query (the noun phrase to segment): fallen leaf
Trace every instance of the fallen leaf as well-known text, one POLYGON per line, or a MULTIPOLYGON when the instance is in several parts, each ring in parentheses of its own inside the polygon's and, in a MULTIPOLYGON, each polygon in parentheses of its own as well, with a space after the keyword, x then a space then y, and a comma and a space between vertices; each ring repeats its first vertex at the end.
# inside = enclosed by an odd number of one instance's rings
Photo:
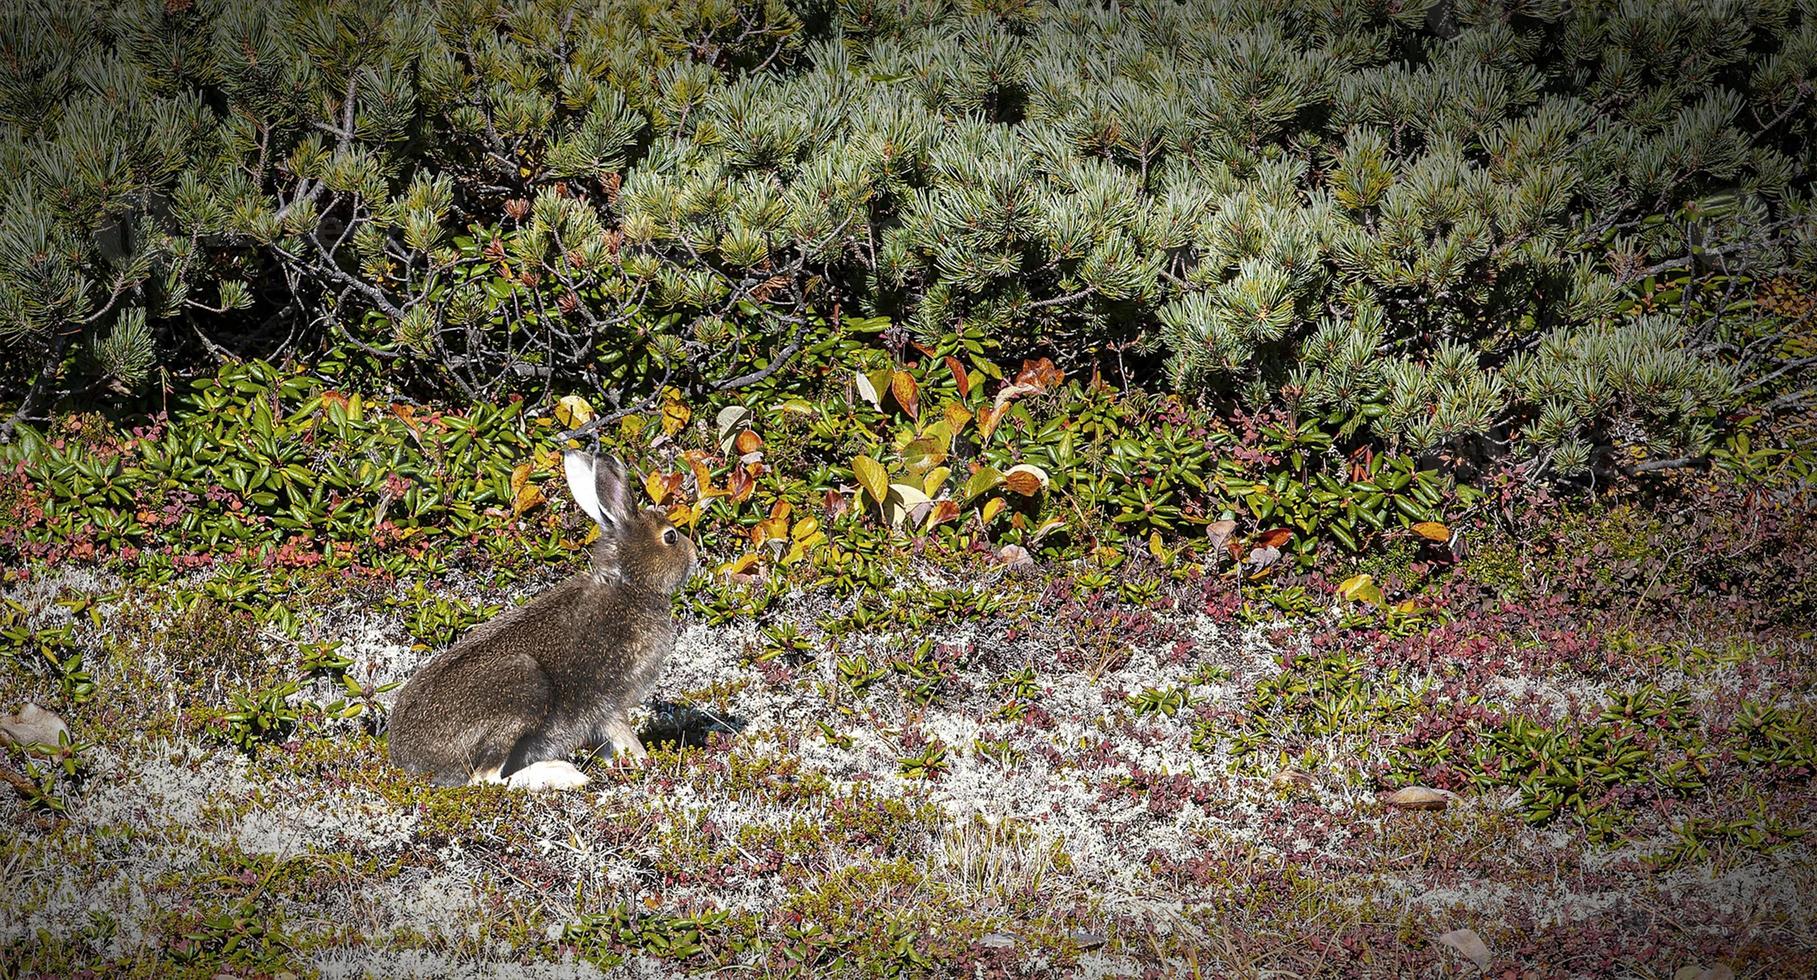
POLYGON ((679 392, 672 388, 665 393, 661 409, 662 427, 664 434, 673 436, 686 426, 691 417, 691 410, 680 398, 679 392))
POLYGON ((881 408, 881 393, 869 375, 861 371, 855 371, 854 376, 854 385, 859 396, 875 408, 881 408))
POLYGON ((760 435, 752 430, 746 429, 737 433, 734 443, 736 449, 741 456, 754 453, 763 446, 763 441, 760 435))
POLYGON ((1281 558, 1281 553, 1278 548, 1271 546, 1253 548, 1248 555, 1248 562, 1254 569, 1259 571, 1275 564, 1281 558))
POLYGON ((1410 529, 1422 538, 1441 543, 1449 542, 1451 535, 1451 530, 1447 525, 1437 522, 1428 521, 1413 524, 1410 529))
POLYGON ((1025 547, 1015 544, 1006 544, 997 551, 997 558, 1012 568, 1021 568, 1032 567, 1034 563, 1032 557, 1025 547))
POLYGON ((568 429, 577 428, 594 418, 596 414, 586 399, 577 395, 567 395, 559 399, 554 413, 557 421, 568 429))
POLYGON ((1314 781, 1311 776, 1303 771, 1293 767, 1288 767, 1278 771, 1271 776, 1269 782, 1271 787, 1277 790, 1301 791, 1313 789, 1314 781))
POLYGON ((1206 531, 1211 547, 1215 550, 1224 548, 1236 530, 1237 524, 1234 520, 1225 519, 1213 522, 1207 526, 1206 531))
POLYGON ((1384 600, 1384 596, 1380 588, 1375 584, 1371 575, 1367 573, 1351 576, 1338 586, 1337 595, 1350 601, 1365 602, 1380 605, 1384 600))
POLYGON ((1039 467, 1031 464, 1017 464, 1004 473, 1003 482, 1008 489, 1024 496, 1033 496, 1048 486, 1050 479, 1047 473, 1039 467))
POLYGON ((738 558, 726 563, 719 568, 719 572, 730 575, 740 575, 746 573, 759 562, 760 556, 756 553, 746 553, 738 558))
POLYGON ((1000 414, 1010 401, 1025 395, 1038 393, 1043 389, 1032 384, 1012 383, 1004 386, 995 397, 992 407, 1000 414))
POLYGON ((1039 526, 1035 530, 1029 539, 1031 544, 1037 544, 1051 533, 1066 527, 1066 523, 1062 518, 1052 517, 1047 519, 1039 526))
POLYGON ((1054 365, 1050 358, 1044 357, 1037 360, 1025 360, 1015 379, 1016 384, 1028 385, 1038 390, 1045 390, 1061 383, 1064 379, 1064 373, 1054 365))
POLYGON ((28 747, 36 745, 55 747, 68 738, 68 728, 64 721, 55 713, 29 701, 18 713, 0 717, 0 743, 15 743, 28 747))
POLYGON ((1386 804, 1403 810, 1443 810, 1455 796, 1451 792, 1420 786, 1408 786, 1395 791, 1383 799, 1386 804))
POLYGON ((1491 964, 1492 956, 1484 941, 1472 930, 1464 928, 1451 931, 1436 937, 1436 941, 1457 951, 1466 957, 1481 971, 1486 971, 1491 964))
POLYGON ((1266 548, 1278 548, 1288 542, 1292 537, 1292 530, 1284 527, 1278 527, 1260 533, 1252 543, 1255 547, 1266 548))
POLYGON ((928 522, 930 528, 954 519, 958 517, 960 509, 957 503, 949 498, 937 501, 934 506, 928 522))
POLYGON ((754 415, 748 407, 741 405, 731 405, 723 408, 716 414, 716 428, 724 448, 737 429, 754 415))
POLYGON ((919 524, 932 507, 932 501, 920 488, 909 484, 898 483, 888 485, 888 495, 884 501, 884 510, 887 521, 894 526, 906 524, 919 524))
POLYGON ((993 932, 983 936, 977 941, 978 945, 988 948, 1001 949, 1013 948, 1015 944, 1015 937, 1009 933, 999 932, 993 932))
POLYGON ((981 440, 987 440, 994 431, 1006 410, 1004 405, 980 407, 975 417, 977 422, 981 440))
POLYGON ((734 468, 728 476, 727 486, 730 498, 735 502, 742 502, 750 498, 756 487, 755 473, 749 468, 745 466, 739 466, 734 468))

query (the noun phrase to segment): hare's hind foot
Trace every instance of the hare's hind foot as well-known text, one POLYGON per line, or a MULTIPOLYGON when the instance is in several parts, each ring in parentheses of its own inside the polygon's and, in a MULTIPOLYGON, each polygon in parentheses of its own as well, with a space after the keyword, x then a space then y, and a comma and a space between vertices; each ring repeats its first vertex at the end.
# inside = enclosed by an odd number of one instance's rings
POLYGON ((505 780, 506 786, 531 790, 568 790, 581 788, 588 784, 589 778, 570 762, 563 760, 547 760, 529 765, 514 772, 505 780))
POLYGON ((500 766, 474 772, 468 785, 501 784, 511 788, 531 790, 565 790, 581 788, 588 784, 589 778, 571 763, 565 760, 546 760, 522 767, 507 777, 500 777, 500 766))

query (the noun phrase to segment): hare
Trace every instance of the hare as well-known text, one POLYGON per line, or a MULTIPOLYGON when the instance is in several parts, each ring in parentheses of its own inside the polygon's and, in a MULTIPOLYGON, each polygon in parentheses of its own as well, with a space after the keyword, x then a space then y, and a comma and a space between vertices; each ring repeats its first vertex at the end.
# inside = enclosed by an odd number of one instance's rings
POLYGON ((676 639, 671 598, 692 573, 696 547, 656 509, 632 507, 624 466, 617 459, 570 451, 563 458, 569 492, 602 530, 591 551, 591 569, 559 583, 524 606, 506 612, 480 626, 416 672, 398 696, 389 721, 389 754, 396 765, 428 774, 436 786, 491 782, 536 789, 578 788, 588 780, 567 758, 579 747, 607 743, 639 760, 647 753, 629 723, 627 712, 647 695, 676 639))

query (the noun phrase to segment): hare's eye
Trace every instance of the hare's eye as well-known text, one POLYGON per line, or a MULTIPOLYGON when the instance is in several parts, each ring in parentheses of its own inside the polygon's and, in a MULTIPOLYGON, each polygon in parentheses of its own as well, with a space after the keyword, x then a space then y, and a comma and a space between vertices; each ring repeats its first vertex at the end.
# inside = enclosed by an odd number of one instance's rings
POLYGON ((667 545, 675 545, 678 539, 678 532, 673 528, 664 529, 663 536, 663 542, 667 545))

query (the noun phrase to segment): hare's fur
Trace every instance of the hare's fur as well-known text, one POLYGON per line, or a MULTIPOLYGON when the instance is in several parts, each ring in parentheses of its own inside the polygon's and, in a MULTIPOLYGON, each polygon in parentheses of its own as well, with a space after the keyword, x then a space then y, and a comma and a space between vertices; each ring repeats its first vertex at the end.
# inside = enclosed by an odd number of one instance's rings
POLYGON ((593 569, 559 583, 527 605, 506 612, 478 628, 416 672, 397 699, 389 721, 389 754, 405 769, 427 773, 437 786, 489 781, 530 788, 574 788, 587 780, 567 759, 578 747, 608 744, 638 759, 646 754, 629 721, 628 712, 648 695, 676 638, 670 598, 690 574, 694 558, 693 543, 673 529, 659 511, 631 509, 622 465, 570 453, 566 462, 569 485, 579 505, 602 526, 592 551, 593 569))

